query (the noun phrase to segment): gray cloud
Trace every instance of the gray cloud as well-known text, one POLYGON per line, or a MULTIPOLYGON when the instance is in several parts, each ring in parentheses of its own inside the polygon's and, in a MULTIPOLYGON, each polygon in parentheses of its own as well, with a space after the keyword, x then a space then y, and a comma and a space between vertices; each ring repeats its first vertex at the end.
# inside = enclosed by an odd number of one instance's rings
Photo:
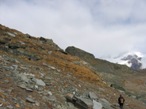
POLYGON ((146 9, 146 4, 145 0, 139 0, 141 1, 133 0, 74 0, 20 0, 22 1, 16 0, 0 0, 0 23, 10 27, 15 28, 25 33, 28 33, 35 36, 41 36, 53 39, 55 43, 57 43, 60 47, 64 49, 68 46, 73 45, 84 50, 88 51, 92 53, 97 57, 101 57, 110 55, 115 56, 122 52, 138 50, 145 53, 144 48, 146 40, 146 30, 145 32, 146 24, 146 9))

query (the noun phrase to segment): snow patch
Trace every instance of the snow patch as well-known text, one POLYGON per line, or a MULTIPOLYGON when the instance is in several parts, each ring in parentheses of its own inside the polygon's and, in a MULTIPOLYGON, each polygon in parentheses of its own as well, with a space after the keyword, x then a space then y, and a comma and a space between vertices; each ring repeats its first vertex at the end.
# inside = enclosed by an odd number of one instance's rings
POLYGON ((136 64, 140 66, 141 64, 141 69, 146 68, 146 57, 143 53, 136 51, 131 51, 133 52, 129 52, 127 53, 121 54, 115 57, 112 57, 105 59, 111 62, 123 65, 127 65, 128 67, 132 67, 136 65, 136 64))

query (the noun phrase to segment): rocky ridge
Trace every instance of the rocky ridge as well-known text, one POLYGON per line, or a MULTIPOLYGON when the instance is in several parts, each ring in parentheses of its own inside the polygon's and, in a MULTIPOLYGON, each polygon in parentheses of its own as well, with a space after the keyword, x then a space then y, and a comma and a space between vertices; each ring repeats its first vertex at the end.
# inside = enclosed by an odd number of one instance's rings
POLYGON ((117 104, 117 98, 121 93, 125 96, 126 100, 126 109, 145 109, 145 105, 141 102, 112 87, 105 81, 100 72, 107 67, 105 66, 98 70, 94 68, 92 64, 76 56, 72 56, 63 50, 56 44, 50 39, 46 39, 42 37, 37 38, 32 36, 28 34, 24 34, 16 30, 0 25, 0 79, 0 108, 5 109, 103 109, 101 108, 108 109, 117 109, 119 108, 117 104))
POLYGON ((123 53, 116 57, 112 58, 112 57, 108 59, 110 61, 114 63, 117 63, 122 65, 126 65, 132 69, 135 70, 140 70, 145 68, 145 55, 143 53, 136 51, 131 52, 133 51, 127 53, 123 53))

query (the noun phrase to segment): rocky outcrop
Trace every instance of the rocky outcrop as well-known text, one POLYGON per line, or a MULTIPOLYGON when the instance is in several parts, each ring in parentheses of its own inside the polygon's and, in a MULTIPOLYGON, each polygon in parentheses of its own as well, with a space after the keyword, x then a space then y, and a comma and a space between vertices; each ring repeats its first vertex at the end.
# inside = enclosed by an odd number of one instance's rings
POLYGON ((82 109, 104 109, 102 108, 107 109, 114 109, 112 106, 111 108, 112 104, 111 104, 105 99, 99 99, 95 93, 94 92, 90 92, 89 91, 88 96, 84 97, 86 96, 80 95, 79 97, 75 95, 68 93, 66 96, 67 101, 72 103, 75 104, 73 105, 82 109))
POLYGON ((95 59, 94 55, 85 51, 80 49, 73 46, 69 46, 71 47, 67 47, 65 50, 66 52, 74 56, 80 57, 82 59, 86 61, 89 60, 94 60, 95 59))

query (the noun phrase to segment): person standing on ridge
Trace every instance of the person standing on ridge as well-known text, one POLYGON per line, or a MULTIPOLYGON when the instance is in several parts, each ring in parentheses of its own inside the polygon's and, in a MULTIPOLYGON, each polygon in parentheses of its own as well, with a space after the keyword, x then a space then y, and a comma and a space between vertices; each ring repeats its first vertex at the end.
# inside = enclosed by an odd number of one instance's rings
POLYGON ((125 100, 123 96, 121 94, 118 99, 118 103, 120 107, 120 109, 123 109, 123 107, 125 100))

